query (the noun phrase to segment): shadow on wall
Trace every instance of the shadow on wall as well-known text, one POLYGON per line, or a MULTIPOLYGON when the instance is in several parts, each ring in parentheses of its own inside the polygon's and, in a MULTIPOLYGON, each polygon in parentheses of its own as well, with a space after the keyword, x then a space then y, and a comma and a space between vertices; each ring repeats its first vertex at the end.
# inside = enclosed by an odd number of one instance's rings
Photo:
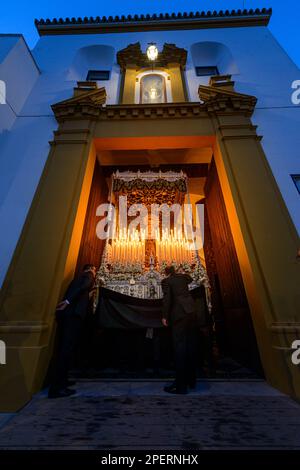
POLYGON ((73 61, 70 67, 69 72, 67 76, 67 80, 81 81, 86 80, 88 71, 91 70, 106 70, 111 71, 113 64, 115 55, 115 51, 113 47, 104 45, 93 45, 80 48, 76 53, 73 61))
POLYGON ((229 48, 223 44, 218 42, 207 42, 202 42, 196 43, 191 46, 191 54, 193 62, 195 67, 200 66, 202 67, 207 66, 207 67, 216 66, 218 70, 221 75, 228 74, 235 74, 240 73, 229 48))

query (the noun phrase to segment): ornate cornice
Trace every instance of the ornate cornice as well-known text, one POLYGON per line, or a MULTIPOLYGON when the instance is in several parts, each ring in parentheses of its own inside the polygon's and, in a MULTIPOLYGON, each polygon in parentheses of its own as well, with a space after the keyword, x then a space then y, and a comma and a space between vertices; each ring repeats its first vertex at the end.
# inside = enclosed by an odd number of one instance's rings
POLYGON ((85 117, 95 120, 116 120, 159 119, 171 119, 201 117, 205 117, 207 114, 205 106, 198 102, 180 103, 146 104, 113 105, 101 106, 90 103, 82 103, 78 102, 69 103, 65 102, 62 106, 61 103, 52 106, 55 116, 58 122, 75 119, 81 119, 85 117))
POLYGON ((223 27, 264 26, 268 24, 273 10, 264 8, 263 9, 225 10, 218 11, 173 13, 169 14, 137 15, 100 17, 68 18, 64 19, 60 18, 35 20, 36 27, 40 36, 44 35, 71 34, 93 34, 118 33, 125 33, 131 31, 175 30, 182 29, 197 29, 223 27))
POLYGON ((252 114, 254 107, 253 102, 246 102, 239 99, 229 98, 224 96, 211 102, 203 103, 196 102, 178 103, 151 104, 121 105, 113 105, 101 106, 93 104, 74 103, 62 106, 58 104, 52 107, 57 121, 60 122, 68 119, 73 120, 85 118, 96 120, 112 120, 165 119, 200 118, 205 118, 209 114, 242 114, 248 116, 252 114))
MULTIPOLYGON (((147 67, 150 65, 149 60, 146 54, 142 52, 141 46, 139 42, 131 44, 117 53, 117 61, 123 71, 128 65, 133 65, 140 68, 147 67)), ((157 60, 155 62, 155 67, 167 67, 171 63, 175 63, 180 65, 184 69, 186 63, 187 55, 187 51, 182 48, 178 48, 175 44, 171 44, 165 43, 161 52, 159 52, 157 60)))
POLYGON ((62 101, 51 106, 57 120, 66 119, 69 117, 73 117, 79 113, 83 116, 97 117, 102 106, 106 101, 106 91, 104 87, 98 88, 96 82, 78 82, 78 86, 74 90, 74 96, 68 99, 62 101))
POLYGON ((78 82, 78 86, 74 90, 74 96, 58 103, 53 105, 52 108, 59 105, 60 106, 74 104, 78 103, 83 104, 93 104, 100 105, 106 103, 106 91, 104 87, 98 88, 96 82, 78 82))
POLYGON ((205 106, 208 112, 219 114, 231 114, 239 112, 250 117, 253 114, 257 101, 256 97, 250 95, 239 93, 233 90, 234 82, 231 81, 231 76, 224 76, 225 79, 223 83, 219 81, 215 81, 216 76, 211 81, 214 85, 205 86, 200 84, 198 91, 200 100, 205 106))
POLYGON ((161 119, 198 118, 205 117, 209 114, 242 114, 248 116, 252 115, 257 99, 253 96, 243 94, 213 86, 199 86, 199 95, 202 102, 193 102, 150 104, 137 104, 105 105, 106 95, 105 88, 93 88, 89 91, 84 91, 85 87, 85 81, 80 87, 75 88, 75 96, 69 99, 60 102, 52 106, 53 111, 58 122, 69 120, 86 118, 94 120, 116 120, 161 119))

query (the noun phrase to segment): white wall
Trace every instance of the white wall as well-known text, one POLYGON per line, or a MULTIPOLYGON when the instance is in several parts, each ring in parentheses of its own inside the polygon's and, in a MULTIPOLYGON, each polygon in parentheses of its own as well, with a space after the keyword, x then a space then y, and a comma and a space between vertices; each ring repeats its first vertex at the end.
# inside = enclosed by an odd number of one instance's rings
POLYGON ((57 126, 54 118, 42 117, 27 117, 17 119, 11 131, 13 138, 8 138, 1 149, 1 154, 6 160, 1 163, 0 182, 0 194, 3 199, 0 208, 0 224, 1 228, 0 237, 1 248, 0 255, 2 277, 5 273, 4 268, 8 266, 16 244, 21 231, 37 185, 49 152, 49 146, 48 142, 53 138, 53 131, 57 126))
MULTIPOLYGON (((30 118, 23 117, 22 109, 40 74, 39 70, 22 36, 18 35, 0 35, 0 79, 6 83, 6 99, 5 104, 0 104, 0 225, 1 229, 0 236, 0 286, 5 274, 21 230, 45 161, 41 160, 39 150, 43 145, 40 138, 43 134, 39 134, 42 124, 37 116, 34 121, 30 118), (39 121, 39 130, 34 124, 39 121), (33 146, 38 139, 38 147, 33 146)), ((51 115, 50 137, 55 123, 51 115)), ((45 158, 48 152, 48 146, 45 158)))
MULTIPOLYGON (((21 110, 39 75, 39 70, 24 40, 23 36, 19 35, 6 36, 0 35, 0 79, 6 83, 6 97, 7 105, 14 114, 17 115, 21 112, 21 110)), ((2 119, 0 122, 1 129, 7 125, 2 119)))
POLYGON ((38 69, 24 40, 21 35, 0 35, 0 79, 5 85, 5 102, 0 104, 0 149, 2 144, 8 136, 9 131, 22 108, 39 74, 38 69))
MULTIPOLYGON (((51 110, 51 104, 70 97, 77 80, 85 80, 88 69, 111 67, 111 80, 99 82, 99 86, 105 86, 108 94, 108 104, 115 104, 118 100, 120 81, 119 68, 116 62, 116 52, 131 43, 140 42, 145 52, 148 43, 152 41, 156 42, 160 51, 166 41, 188 49, 188 57, 186 71, 189 99, 193 101, 199 101, 197 90, 200 83, 208 83, 208 78, 196 77, 194 65, 191 52, 192 45, 206 41, 221 43, 231 54, 232 60, 218 56, 218 65, 221 73, 231 72, 236 83, 236 91, 255 95, 259 99, 253 120, 258 126, 258 133, 263 135, 262 145, 295 224, 300 233, 300 198, 289 174, 300 173, 299 141, 300 115, 300 106, 296 106, 291 103, 291 84, 293 80, 300 79, 300 72, 265 27, 242 28, 209 29, 185 31, 162 31, 118 34, 43 36, 32 52, 34 58, 41 72, 39 76, 32 63, 31 75, 23 82, 14 72, 16 64, 11 58, 11 64, 6 72, 9 86, 20 87, 22 93, 15 104, 17 117, 16 122, 7 110, 6 121, 3 125, 3 111, 0 104, 0 129, 6 129, 0 136, 0 200, 2 204, 0 214, 0 227, 5 226, 5 232, 0 233, 0 284, 5 275, 8 264, 13 252, 49 151, 48 141, 52 139, 52 132, 57 126, 51 110), (105 45, 98 59, 93 52, 82 53, 82 48, 105 45)), ((15 50, 15 61, 23 56, 28 58, 28 54, 20 48, 15 50)), ((89 51, 101 50, 98 46, 89 51)), ((12 50, 6 44, 6 52, 12 50)), ((1 36, 0 38, 0 61, 1 59, 1 36)))

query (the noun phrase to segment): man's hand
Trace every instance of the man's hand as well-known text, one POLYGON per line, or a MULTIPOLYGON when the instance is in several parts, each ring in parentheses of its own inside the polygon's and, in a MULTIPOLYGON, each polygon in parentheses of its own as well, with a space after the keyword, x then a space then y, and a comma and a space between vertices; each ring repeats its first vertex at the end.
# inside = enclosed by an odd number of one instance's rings
POLYGON ((168 326, 168 322, 166 318, 162 318, 162 322, 163 326, 167 327, 168 326))
POLYGON ((93 298, 93 297, 96 293, 97 289, 95 288, 94 288, 90 290, 89 293, 89 299, 93 298))
POLYGON ((66 300, 62 301, 57 305, 56 310, 59 310, 60 311, 65 309, 69 304, 70 303, 66 300))

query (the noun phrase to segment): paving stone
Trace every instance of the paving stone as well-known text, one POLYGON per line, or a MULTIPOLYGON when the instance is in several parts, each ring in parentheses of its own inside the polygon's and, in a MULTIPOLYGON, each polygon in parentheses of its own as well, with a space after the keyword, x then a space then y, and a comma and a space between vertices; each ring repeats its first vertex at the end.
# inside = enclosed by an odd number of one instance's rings
POLYGON ((262 381, 237 381, 231 382, 212 381, 200 382, 195 391, 187 395, 168 395, 163 390, 164 382, 115 382, 107 383, 87 381, 77 383, 78 393, 72 397, 52 400, 48 400, 46 391, 37 394, 28 405, 15 415, 8 416, 0 415, 0 449, 133 449, 137 450, 164 449, 300 449, 300 406, 288 397, 272 388, 262 381))

